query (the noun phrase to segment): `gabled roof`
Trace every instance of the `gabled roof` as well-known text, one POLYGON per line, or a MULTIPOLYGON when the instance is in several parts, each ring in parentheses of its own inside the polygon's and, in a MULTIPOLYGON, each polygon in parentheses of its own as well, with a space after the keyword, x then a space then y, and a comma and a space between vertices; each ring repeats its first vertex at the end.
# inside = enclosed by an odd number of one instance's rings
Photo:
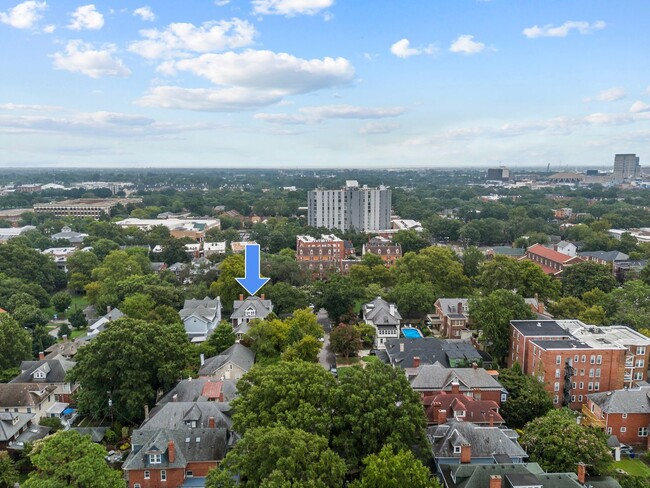
POLYGON ((469 341, 455 340, 443 340, 430 337, 411 339, 407 338, 387 339, 385 343, 385 349, 388 361, 393 367, 412 368, 415 356, 419 358, 421 365, 439 363, 445 367, 450 367, 450 360, 457 359, 464 359, 471 363, 491 359, 487 354, 476 350, 469 341))
POLYGON ((399 325, 402 318, 397 309, 394 303, 390 303, 380 297, 378 297, 370 302, 363 304, 363 314, 364 320, 371 320, 376 326, 389 325, 399 325))
POLYGON ((20 432, 22 428, 29 423, 35 414, 7 412, 0 412, 0 442, 6 442, 12 439, 16 434, 20 432))
POLYGON ((193 315, 208 321, 212 321, 218 314, 222 308, 220 298, 210 299, 208 296, 201 300, 195 299, 185 300, 184 307, 179 313, 182 320, 193 315))
POLYGON ((139 429, 134 431, 131 438, 133 448, 123 465, 123 470, 140 470, 152 467, 165 469, 176 468, 185 468, 189 462, 214 461, 220 461, 225 457, 228 437, 227 430, 223 428, 207 429, 186 429, 171 430, 167 429, 145 430, 139 429), (149 464, 148 452, 159 452, 162 456, 162 462, 153 466, 149 464), (169 459, 168 447, 170 441, 174 442, 175 461, 171 463, 169 459))
POLYGON ((196 422, 196 428, 209 428, 209 418, 214 418, 216 427, 230 429, 232 424, 230 417, 227 414, 230 408, 228 404, 211 401, 183 402, 174 402, 172 401, 157 407, 151 411, 150 418, 140 426, 140 430, 171 429, 182 429, 186 427, 188 422, 196 422))
POLYGON ((600 407, 605 413, 612 414, 622 413, 633 414, 650 414, 650 386, 642 386, 642 387, 602 392, 587 395, 588 399, 600 407))
POLYGON ((40 383, 8 383, 0 384, 0 407, 4 408, 13 407, 34 407, 42 403, 45 398, 56 390, 57 386, 40 383))
POLYGON ((65 376, 68 371, 74 367, 76 363, 59 356, 52 359, 33 361, 23 361, 20 366, 21 374, 10 381, 10 383, 45 383, 50 384, 61 383, 65 383, 65 376), (38 369, 46 374, 45 378, 35 378, 34 374, 38 369))
POLYGON ((432 365, 423 365, 412 370, 413 375, 410 379, 411 387, 417 390, 441 390, 449 386, 455 381, 459 382, 461 391, 476 388, 494 390, 504 390, 503 386, 491 375, 484 368, 446 368, 438 362, 432 365))
POLYGON ((579 252, 578 255, 582 257, 594 258, 595 259, 602 260, 609 263, 620 261, 625 261, 629 259, 629 255, 615 250, 613 251, 589 251, 579 252))
POLYGON ((243 300, 235 300, 233 304, 233 312, 231 315, 231 319, 243 318, 246 317, 245 312, 249 307, 253 307, 256 312, 254 318, 258 318, 262 319, 272 312, 273 308, 271 300, 262 300, 260 297, 252 295, 243 300))
POLYGON ((68 340, 64 342, 56 343, 49 347, 45 351, 46 355, 46 359, 53 359, 57 356, 66 357, 73 357, 77 354, 78 349, 86 345, 86 342, 76 339, 72 341, 68 340))
POLYGON ((196 379, 188 379, 182 380, 178 383, 158 401, 158 406, 173 401, 182 402, 205 401, 212 399, 210 395, 210 384, 221 384, 220 393, 223 393, 224 401, 228 402, 234 399, 237 395, 236 380, 225 379, 223 380, 216 380, 213 378, 198 378, 196 379))
POLYGON ((528 458, 527 454, 517 441, 518 436, 514 431, 498 427, 480 426, 470 422, 459 422, 452 420, 446 424, 427 428, 427 435, 431 443, 434 458, 460 458, 460 453, 454 453, 454 447, 464 444, 471 445, 471 458, 491 458, 495 455, 504 454, 514 458, 528 458))
MULTIPOLYGON (((448 488, 485 488, 490 486, 490 477, 494 475, 501 476, 504 483, 502 486, 516 486, 517 475, 534 476, 536 481, 532 486, 541 485, 545 488, 580 488, 584 485, 578 484, 576 473, 546 473, 537 463, 518 463, 514 464, 451 464, 441 465, 441 472, 444 484, 448 488), (506 480, 510 481, 511 485, 508 485, 506 480)), ((531 486, 529 480, 525 486, 531 486)))
POLYGON ((214 374, 224 365, 230 362, 236 365, 244 371, 249 371, 253 365, 255 357, 255 353, 250 349, 238 343, 235 344, 218 355, 207 359, 199 371, 199 376, 210 376, 214 374))
POLYGON ((421 401, 425 407, 427 418, 431 421, 437 418, 437 410, 443 409, 447 411, 448 415, 447 419, 452 419, 453 412, 461 410, 465 412, 464 421, 484 424, 489 423, 491 419, 495 424, 502 424, 504 420, 498 411, 499 407, 497 403, 491 400, 476 400, 461 394, 455 394, 445 392, 424 397, 421 401))
POLYGON ((538 255, 557 263, 566 263, 574 260, 580 262, 578 261, 583 261, 581 258, 573 256, 573 257, 548 248, 540 244, 535 244, 527 248, 527 252, 538 255))
POLYGON ((461 305, 461 309, 460 313, 464 314, 463 310, 468 310, 468 303, 469 299, 465 298, 441 298, 437 300, 436 304, 439 305, 444 315, 451 314, 459 314, 458 308, 459 302, 461 305))

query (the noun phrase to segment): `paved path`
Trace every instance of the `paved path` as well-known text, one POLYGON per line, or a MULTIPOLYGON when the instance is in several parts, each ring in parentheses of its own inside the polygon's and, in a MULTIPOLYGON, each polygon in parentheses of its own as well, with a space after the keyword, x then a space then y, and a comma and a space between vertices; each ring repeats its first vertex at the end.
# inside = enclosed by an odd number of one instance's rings
POLYGON ((318 323, 323 327, 324 333, 324 341, 318 356, 319 363, 327 370, 329 370, 331 365, 335 364, 335 355, 328 350, 329 342, 329 335, 331 328, 329 318, 327 312, 322 308, 317 314, 318 323))

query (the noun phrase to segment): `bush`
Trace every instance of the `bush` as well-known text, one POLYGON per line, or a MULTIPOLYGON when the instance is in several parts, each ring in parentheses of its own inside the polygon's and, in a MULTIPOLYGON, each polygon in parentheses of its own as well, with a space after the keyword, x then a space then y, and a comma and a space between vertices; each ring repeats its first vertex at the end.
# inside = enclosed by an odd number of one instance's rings
POLYGON ((38 425, 50 427, 52 428, 52 433, 54 433, 62 429, 63 427, 59 418, 41 418, 38 425))
POLYGON ((106 431, 104 438, 105 442, 112 444, 118 440, 118 436, 116 432, 114 430, 110 429, 106 431))

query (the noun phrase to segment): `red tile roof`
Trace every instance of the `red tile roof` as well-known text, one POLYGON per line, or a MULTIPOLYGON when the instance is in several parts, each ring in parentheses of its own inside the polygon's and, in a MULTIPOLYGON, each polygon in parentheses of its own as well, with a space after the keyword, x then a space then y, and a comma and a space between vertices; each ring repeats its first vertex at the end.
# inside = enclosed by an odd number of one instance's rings
POLYGON ((570 256, 548 248, 540 244, 536 244, 527 248, 527 252, 538 255, 555 262, 560 263, 565 263, 575 257, 570 256))
POLYGON ((206 382, 202 390, 201 396, 212 399, 219 399, 222 390, 223 382, 219 381, 215 382, 211 381, 210 382, 206 382))
POLYGON ((453 412, 456 410, 464 410, 465 414, 464 421, 478 423, 489 423, 491 413, 494 424, 501 424, 505 422, 498 411, 499 407, 497 403, 491 400, 476 400, 461 394, 440 393, 435 395, 426 396, 422 398, 422 402, 425 408, 427 418, 429 422, 436 422, 437 416, 437 410, 443 409, 447 411, 447 419, 455 418, 453 412))

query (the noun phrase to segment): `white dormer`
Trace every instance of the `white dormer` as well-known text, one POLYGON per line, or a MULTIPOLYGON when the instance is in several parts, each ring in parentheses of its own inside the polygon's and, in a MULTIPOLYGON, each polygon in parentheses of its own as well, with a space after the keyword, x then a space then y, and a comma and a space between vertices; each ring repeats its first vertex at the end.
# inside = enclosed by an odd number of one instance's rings
POLYGON ((245 311, 245 316, 248 317, 254 317, 256 314, 254 307, 250 306, 245 311))

